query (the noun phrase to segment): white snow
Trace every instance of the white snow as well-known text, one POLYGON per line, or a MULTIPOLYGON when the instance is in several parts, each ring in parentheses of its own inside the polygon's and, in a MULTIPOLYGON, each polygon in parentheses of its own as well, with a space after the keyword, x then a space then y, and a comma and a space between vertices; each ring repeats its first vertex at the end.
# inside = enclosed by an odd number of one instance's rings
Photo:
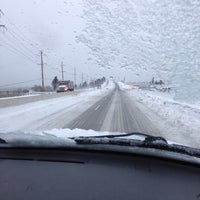
POLYGON ((19 99, 17 98, 23 98, 37 96, 41 94, 29 94, 27 95, 20 96, 6 97, 0 98, 0 102, 2 100, 13 99, 17 99, 15 98, 19 99))
POLYGON ((130 85, 125 84, 121 82, 118 82, 119 87, 124 90, 130 90, 131 89, 130 85))
POLYGON ((111 80, 107 80, 103 85, 102 83, 102 88, 109 89, 114 89, 115 85, 113 81, 111 80))
MULTIPOLYGON (((43 124, 47 124, 49 128, 55 127, 59 126, 59 123, 62 124, 66 121, 66 122, 81 113, 78 113, 90 106, 91 102, 94 103, 96 99, 97 99, 107 94, 108 91, 107 88, 111 89, 115 86, 110 80, 106 88, 99 89, 95 89, 76 94, 69 95, 53 99, 44 100, 11 107, 4 108, 0 108, 0 132, 6 133, 7 132, 20 131, 25 130, 29 131, 31 130, 35 130, 42 126, 43 124), (57 126, 53 123, 58 123, 57 126), (60 120, 61 116, 63 120, 60 120), (60 121, 57 120, 58 117, 60 121)), ((43 127, 42 129, 47 129, 47 127, 43 127)))
MULTIPOLYGON (((19 146, 19 141, 23 141, 29 144, 34 145, 40 145, 44 146, 45 144, 49 146, 53 144, 57 146, 62 145, 66 145, 75 144, 74 140, 70 138, 80 137, 101 136, 110 135, 110 132, 106 131, 82 130, 84 129, 74 129, 72 130, 67 128, 65 129, 55 129, 43 131, 37 131, 13 133, 14 132, 6 133, 0 133, 0 138, 4 139, 5 140, 9 143, 15 143, 19 146)), ((123 137, 121 136, 117 138, 123 138, 140 140, 144 140, 146 138, 143 136, 133 135, 131 136, 127 136, 123 137)), ((112 135, 122 135, 123 133, 116 132, 112 132, 112 135)))
MULTIPOLYGON (((138 107, 139 105, 141 109, 148 108, 143 112, 150 116, 151 120, 158 126, 160 126, 161 131, 167 139, 180 143, 184 143, 190 146, 195 146, 200 147, 200 106, 198 103, 196 104, 183 103, 178 101, 173 100, 174 94, 155 91, 144 90, 138 89, 131 89, 127 91, 133 99, 139 102, 138 107), (159 117, 153 120, 155 113, 159 117)), ((124 84, 120 83, 121 89, 125 88, 124 84)))

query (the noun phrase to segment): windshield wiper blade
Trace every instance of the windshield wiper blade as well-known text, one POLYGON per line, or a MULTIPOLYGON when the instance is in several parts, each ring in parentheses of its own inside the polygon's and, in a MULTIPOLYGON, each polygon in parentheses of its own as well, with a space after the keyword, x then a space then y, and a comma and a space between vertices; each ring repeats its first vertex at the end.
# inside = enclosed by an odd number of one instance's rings
POLYGON ((98 144, 105 145, 117 145, 121 146, 138 147, 149 148, 162 150, 185 154, 188 155, 198 157, 200 158, 200 150, 195 148, 180 145, 174 144, 168 144, 166 139, 162 137, 151 136, 146 134, 140 133, 127 133, 129 134, 113 135, 109 135, 82 137, 73 138, 77 144, 88 145, 100 145, 98 144), (144 140, 125 138, 122 137, 131 136, 135 136, 133 135, 140 136, 146 136, 144 140))
MULTIPOLYGON (((70 138, 73 139, 78 143, 80 144, 81 143, 90 143, 91 140, 91 144, 92 143, 96 141, 96 142, 98 141, 94 139, 116 139, 113 141, 115 142, 120 141, 125 142, 128 146, 129 144, 129 139, 122 140, 123 137, 134 136, 144 136, 144 144, 148 145, 149 143, 153 144, 153 143, 157 144, 160 143, 164 144, 168 144, 166 139, 162 137, 158 136, 153 136, 146 134, 137 132, 133 132, 133 133, 109 135, 105 135, 91 136, 83 136, 70 138), (119 140, 115 140, 118 138, 120 138, 119 140)), ((134 139, 134 141, 139 141, 141 140, 134 139)), ((133 141, 133 139, 130 139, 130 141, 133 141)), ((110 140, 112 141, 114 140, 110 140)))
MULTIPOLYGON (((79 137, 79 138, 83 137, 84 138, 106 138, 104 137, 108 138, 111 138, 124 137, 136 135, 139 136, 143 136, 147 137, 150 135, 146 134, 137 132, 133 132, 133 133, 117 134, 111 135, 112 134, 107 135, 103 135, 91 136, 85 136, 87 137, 83 136, 79 137)), ((75 138, 77 137, 72 137, 75 138)))
MULTIPOLYGON (((158 136, 152 136, 147 134, 136 132, 132 132, 134 133, 119 134, 115 135, 117 134, 113 135, 106 135, 90 136, 81 136, 77 138, 86 138, 84 139, 89 138, 115 138, 133 136, 144 136, 146 140, 146 142, 150 141, 152 142, 156 140, 161 140, 166 143, 167 143, 167 140, 165 138, 158 136)), ((71 139, 75 139, 78 137, 71 137, 71 139)))

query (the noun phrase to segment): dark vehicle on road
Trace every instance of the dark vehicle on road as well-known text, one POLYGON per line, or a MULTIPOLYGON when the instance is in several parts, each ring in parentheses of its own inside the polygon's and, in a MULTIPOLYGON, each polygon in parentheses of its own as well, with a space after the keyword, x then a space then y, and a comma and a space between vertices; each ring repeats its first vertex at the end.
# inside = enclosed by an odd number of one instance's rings
POLYGON ((58 84, 56 91, 59 92, 63 92, 74 91, 74 85, 72 81, 59 81, 58 84))

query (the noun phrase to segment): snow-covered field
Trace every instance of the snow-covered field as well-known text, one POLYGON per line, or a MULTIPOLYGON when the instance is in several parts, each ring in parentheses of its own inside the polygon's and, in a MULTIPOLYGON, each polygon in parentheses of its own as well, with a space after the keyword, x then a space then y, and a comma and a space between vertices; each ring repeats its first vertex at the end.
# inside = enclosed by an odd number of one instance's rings
POLYGON ((37 96, 40 94, 28 94, 26 95, 18 96, 6 97, 0 98, 0 101, 4 100, 13 99, 19 98, 23 98, 30 97, 37 96))
POLYGON ((137 89, 130 89, 130 86, 126 85, 122 83, 119 83, 120 87, 128 92, 132 98, 138 102, 138 106, 143 110, 145 114, 149 116, 155 123, 160 129, 162 134, 170 140, 173 140, 177 142, 186 144, 192 146, 200 147, 200 106, 198 103, 194 104, 190 104, 177 101, 173 100, 173 94, 171 93, 145 90, 137 89))

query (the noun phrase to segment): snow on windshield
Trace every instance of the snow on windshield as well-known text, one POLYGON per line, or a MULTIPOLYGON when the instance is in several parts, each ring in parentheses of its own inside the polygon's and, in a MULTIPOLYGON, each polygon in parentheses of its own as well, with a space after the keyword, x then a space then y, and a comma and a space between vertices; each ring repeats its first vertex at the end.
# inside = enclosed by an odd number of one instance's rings
POLYGON ((0 6, 0 51, 1 57, 0 66, 1 70, 0 87, 0 133, 5 134, 34 133, 52 133, 52 139, 56 136, 60 137, 65 130, 75 135, 77 130, 84 135, 107 133, 113 134, 122 133, 143 133, 155 136, 161 136, 168 140, 188 146, 200 147, 200 60, 200 0, 105 0, 71 0, 67 1, 61 0, 53 1, 19 0, 15 6, 12 0, 3 0, 0 6), (63 90, 67 80, 67 93, 63 90))
POLYGON ((200 45, 200 26, 199 22, 200 18, 200 1, 196 1, 164 0, 160 1, 154 0, 130 0, 126 1, 120 0, 114 0, 110 1, 104 0, 100 1, 84 0, 84 13, 83 17, 87 21, 87 25, 83 32, 78 39, 91 49, 91 53, 95 58, 100 67, 105 70, 114 70, 123 69, 131 73, 136 80, 138 75, 143 78, 145 77, 150 79, 151 74, 157 78, 167 80, 168 84, 173 84, 176 88, 176 92, 175 99, 190 101, 194 101, 199 99, 200 87, 200 45))

